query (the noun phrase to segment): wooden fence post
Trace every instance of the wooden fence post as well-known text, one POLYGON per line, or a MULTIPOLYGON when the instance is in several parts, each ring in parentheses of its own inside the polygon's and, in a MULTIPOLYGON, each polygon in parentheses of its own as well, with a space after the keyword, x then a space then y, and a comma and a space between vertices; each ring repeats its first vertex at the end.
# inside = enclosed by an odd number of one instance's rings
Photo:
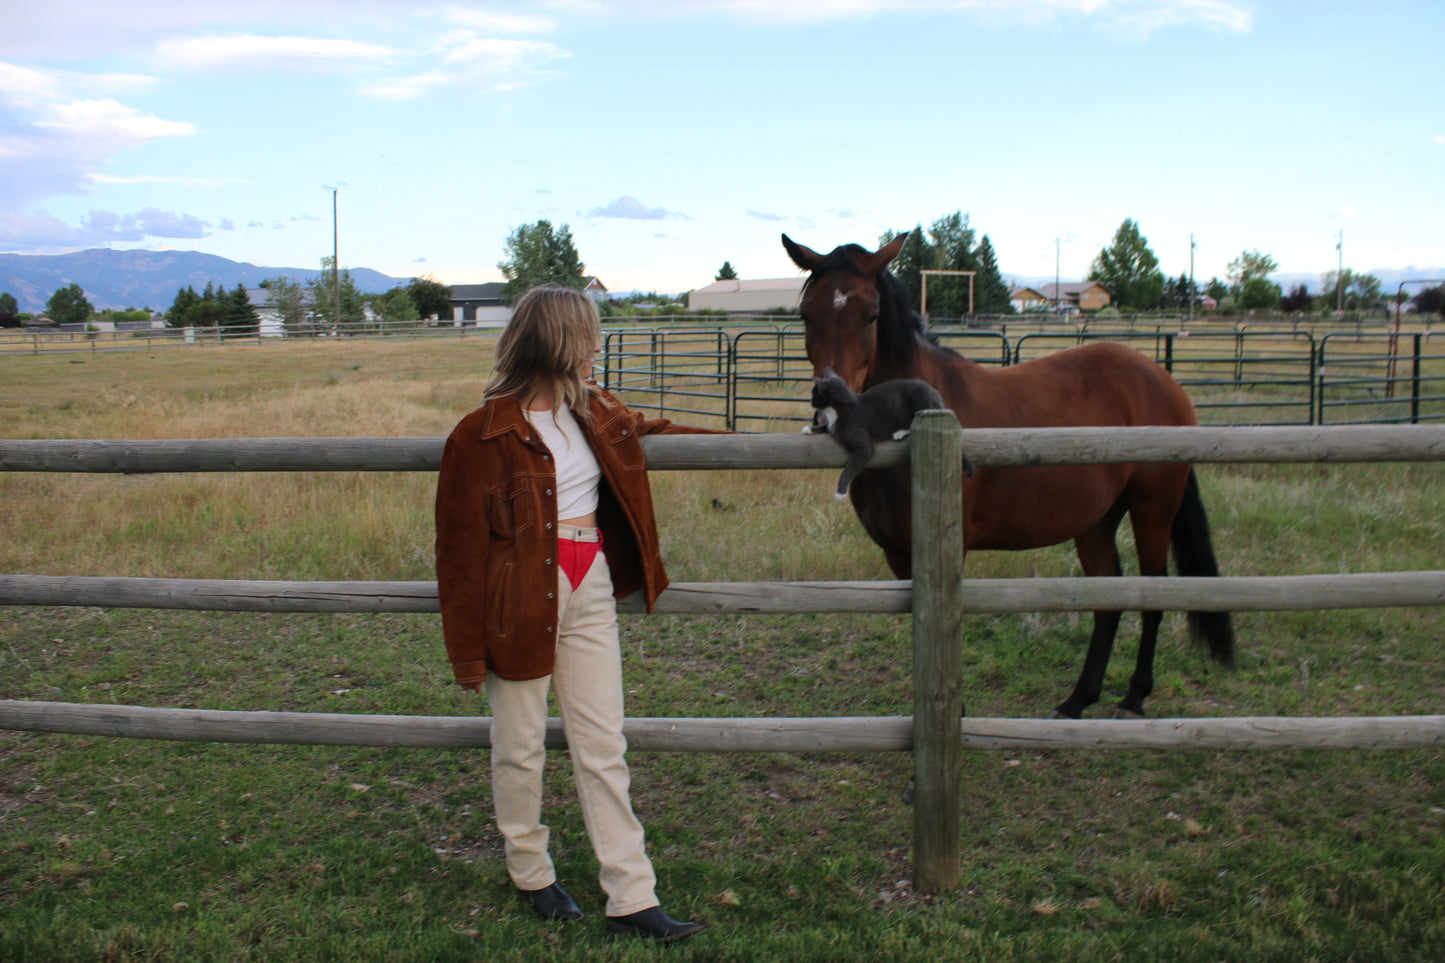
POLYGON ((913 420, 911 474, 914 677, 914 886, 918 892, 935 893, 955 888, 960 884, 961 642, 963 545, 961 488, 963 455, 961 429, 951 410, 921 411, 913 420))

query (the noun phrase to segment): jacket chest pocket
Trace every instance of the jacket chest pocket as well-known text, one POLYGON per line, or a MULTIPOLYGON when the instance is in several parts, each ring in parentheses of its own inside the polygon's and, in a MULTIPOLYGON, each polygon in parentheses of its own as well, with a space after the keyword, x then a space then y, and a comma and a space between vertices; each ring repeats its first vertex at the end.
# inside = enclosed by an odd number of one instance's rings
POLYGON ((489 499, 489 527, 493 536, 508 540, 515 538, 519 533, 524 532, 535 522, 535 509, 532 488, 525 479, 519 479, 492 493, 489 499))

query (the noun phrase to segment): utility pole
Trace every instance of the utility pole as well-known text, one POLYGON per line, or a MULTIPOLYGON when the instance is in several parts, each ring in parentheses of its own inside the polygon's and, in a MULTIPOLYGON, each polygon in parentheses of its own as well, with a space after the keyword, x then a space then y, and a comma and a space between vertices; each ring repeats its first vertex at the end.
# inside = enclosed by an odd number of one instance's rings
POLYGON ((339 260, 337 197, 339 186, 345 186, 345 182, 339 182, 335 185, 323 185, 323 189, 330 190, 333 196, 333 286, 334 330, 339 333, 341 320, 340 315, 339 260))
POLYGON ((1337 250, 1339 254, 1337 277, 1337 313, 1342 314, 1343 308, 1342 296, 1343 294, 1343 261, 1342 246, 1343 232, 1340 228, 1337 244, 1337 250))
POLYGON ((333 282, 334 304, 334 320, 339 333, 340 326, 339 254, 337 208, 337 199, 338 189, 333 187, 332 191, 333 197, 333 282))
POLYGON ((1190 237, 1190 256, 1189 289, 1188 294, 1189 302, 1188 318, 1191 323, 1194 316, 1195 291, 1194 268, 1194 260, 1196 244, 1193 233, 1190 237))
POLYGON ((1055 295, 1055 314, 1058 314, 1060 306, 1060 239, 1056 237, 1056 272, 1055 295))

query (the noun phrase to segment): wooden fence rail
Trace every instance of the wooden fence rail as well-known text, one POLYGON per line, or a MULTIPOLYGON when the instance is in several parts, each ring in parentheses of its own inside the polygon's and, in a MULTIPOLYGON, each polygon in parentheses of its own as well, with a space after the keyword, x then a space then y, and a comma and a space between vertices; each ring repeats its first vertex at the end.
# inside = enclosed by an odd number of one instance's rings
MULTIPOLYGON (((1330 427, 1183 427, 964 429, 963 449, 977 466, 1159 462, 1249 463, 1445 461, 1445 425, 1354 425, 1330 427)), ((255 438, 178 440, 0 439, 0 471, 116 473, 278 471, 429 471, 438 469, 444 440, 437 438, 255 438)), ((842 467, 846 455, 826 436, 759 434, 716 436, 650 436, 643 439, 649 470, 708 470, 720 468, 809 469, 842 467)), ((879 444, 873 467, 907 466, 910 448, 906 441, 879 444)))
MULTIPOLYGON (((1404 571, 1400 572, 1283 576, 1168 577, 959 579, 956 611, 967 614, 1116 610, 1205 611, 1297 611, 1445 605, 1445 571, 1404 571)), ((267 581, 68 576, 0 575, 0 605, 77 606, 214 611, 316 613, 438 613, 435 581, 267 581)), ((675 582, 656 600, 656 614, 714 614, 725 612, 772 614, 833 613, 907 614, 915 609, 913 584, 907 581, 841 581, 833 582, 675 582)), ((646 610, 639 594, 619 600, 618 612, 640 614, 646 610)))
MULTIPOLYGON (((32 701, 0 701, 0 729, 178 741, 259 744, 337 745, 397 748, 490 748, 491 718, 333 713, 207 710, 32 701)), ((962 718, 957 725, 961 748, 979 750, 1070 749, 1365 749, 1376 750, 1445 747, 1445 715, 1401 717, 1308 718, 1268 717, 1119 720, 1071 720, 1008 718, 962 718)), ((916 747, 914 720, 906 715, 814 718, 628 718, 623 726, 630 750, 666 752, 834 752, 913 751, 916 747)), ((546 740, 548 749, 567 748, 559 718, 549 720, 546 740)))

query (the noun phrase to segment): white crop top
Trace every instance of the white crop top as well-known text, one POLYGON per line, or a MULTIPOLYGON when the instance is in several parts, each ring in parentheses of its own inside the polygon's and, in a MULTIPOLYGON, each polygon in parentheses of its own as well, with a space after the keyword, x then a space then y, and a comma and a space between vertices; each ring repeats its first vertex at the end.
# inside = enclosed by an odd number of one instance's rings
POLYGON ((553 456, 556 473, 556 494, 559 519, 577 518, 594 512, 597 508, 600 466, 572 412, 564 405, 552 411, 526 410, 525 415, 553 456))

